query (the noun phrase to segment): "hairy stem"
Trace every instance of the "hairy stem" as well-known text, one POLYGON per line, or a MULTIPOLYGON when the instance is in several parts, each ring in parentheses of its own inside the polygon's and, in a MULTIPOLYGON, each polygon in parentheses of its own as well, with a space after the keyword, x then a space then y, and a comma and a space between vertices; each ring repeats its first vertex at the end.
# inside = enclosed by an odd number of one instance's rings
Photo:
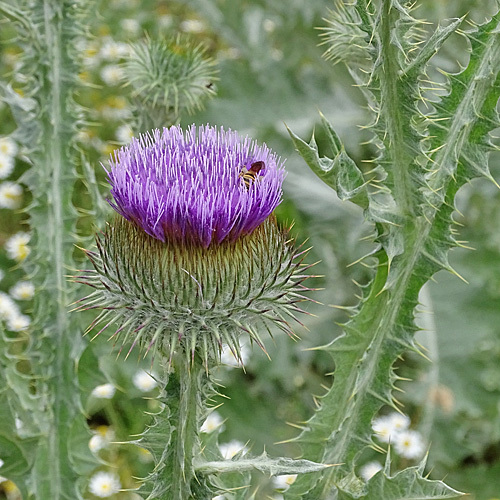
POLYGON ((409 167, 414 157, 405 149, 405 130, 408 126, 408 117, 404 116, 400 93, 400 88, 398 84, 399 76, 399 66, 397 58, 397 49, 390 38, 396 17, 391 0, 384 0, 381 14, 380 35, 383 58, 382 63, 383 69, 380 73, 382 105, 381 112, 386 120, 387 130, 390 145, 391 169, 394 180, 394 197, 403 215, 410 215, 414 213, 413 200, 414 195, 409 174, 409 167))
POLYGON ((207 373, 197 356, 191 364, 186 361, 185 356, 178 356, 174 361, 175 371, 169 375, 169 379, 166 389, 170 402, 176 401, 178 405, 170 404, 170 421, 174 427, 169 446, 171 451, 165 465, 165 482, 171 485, 166 495, 161 497, 162 500, 185 500, 189 498, 193 498, 192 485, 195 475, 193 461, 198 452, 199 442, 198 438, 199 430, 200 411, 202 410, 202 399, 203 389, 207 382, 207 373))
POLYGON ((69 432, 78 412, 77 387, 75 372, 75 356, 81 344, 78 332, 68 315, 67 307, 74 295, 73 286, 66 280, 67 269, 73 266, 72 261, 73 239, 67 236, 72 233, 76 218, 71 202, 72 190, 76 180, 69 153, 71 146, 71 125, 75 120, 67 106, 72 90, 66 78, 72 69, 65 32, 69 7, 56 0, 43 0, 43 15, 38 26, 39 37, 43 42, 45 57, 40 65, 41 73, 40 103, 42 110, 40 147, 33 155, 35 173, 33 191, 38 203, 30 213, 38 247, 34 257, 37 262, 39 275, 37 281, 45 284, 37 300, 35 320, 39 331, 39 338, 47 357, 47 363, 43 368, 35 367, 46 380, 45 398, 49 416, 44 426, 35 464, 35 484, 36 498, 48 498, 60 500, 74 497, 76 474, 71 465, 69 439, 69 432))

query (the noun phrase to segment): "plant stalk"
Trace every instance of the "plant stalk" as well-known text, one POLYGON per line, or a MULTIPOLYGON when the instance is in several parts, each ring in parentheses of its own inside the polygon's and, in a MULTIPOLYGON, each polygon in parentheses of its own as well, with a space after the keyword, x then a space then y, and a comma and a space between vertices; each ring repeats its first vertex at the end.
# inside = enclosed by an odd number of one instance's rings
POLYGON ((161 500, 187 500, 195 497, 192 490, 195 474, 193 462, 199 451, 199 433, 201 413, 203 408, 202 399, 204 388, 208 381, 208 376, 200 358, 196 356, 191 364, 184 355, 178 355, 174 360, 174 372, 169 374, 166 389, 170 413, 170 419, 173 429, 169 446, 170 450, 164 471, 166 484, 170 481, 171 486, 161 500))

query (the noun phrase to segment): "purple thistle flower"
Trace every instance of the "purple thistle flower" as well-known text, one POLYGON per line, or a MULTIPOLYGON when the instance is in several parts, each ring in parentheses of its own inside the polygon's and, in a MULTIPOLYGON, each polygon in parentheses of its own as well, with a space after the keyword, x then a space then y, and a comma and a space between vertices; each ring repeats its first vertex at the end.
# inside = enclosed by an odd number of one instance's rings
POLYGON ((133 139, 130 144, 116 151, 109 161, 111 169, 107 171, 113 199, 108 202, 122 216, 138 225, 148 234, 159 240, 189 243, 208 247, 212 242, 219 244, 225 240, 234 241, 243 235, 252 233, 273 211, 281 201, 282 185, 285 175, 283 161, 265 145, 260 146, 247 137, 243 138, 236 132, 215 127, 191 125, 185 133, 179 126, 156 130, 133 139), (254 167, 254 179, 244 179, 241 174, 250 170, 256 162, 263 162, 254 167))

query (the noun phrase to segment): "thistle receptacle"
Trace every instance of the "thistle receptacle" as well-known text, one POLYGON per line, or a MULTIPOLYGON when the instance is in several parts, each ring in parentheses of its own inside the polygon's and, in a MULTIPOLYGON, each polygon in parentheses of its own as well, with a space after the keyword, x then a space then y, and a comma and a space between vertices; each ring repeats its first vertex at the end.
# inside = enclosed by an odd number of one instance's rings
POLYGON ((152 347, 170 360, 178 349, 193 358, 196 353, 207 363, 218 358, 225 342, 239 358, 239 335, 244 331, 263 348, 259 330, 268 330, 273 322, 291 335, 287 320, 300 310, 296 303, 305 299, 301 292, 307 290, 301 283, 305 278, 300 256, 286 232, 279 227, 272 213, 281 200, 281 187, 285 174, 282 161, 266 147, 221 128, 191 126, 187 131, 174 127, 143 135, 114 153, 107 171, 113 199, 109 202, 118 214, 97 238, 97 251, 87 252, 95 268, 81 275, 81 280, 95 288, 94 292, 83 300, 81 307, 103 309, 94 324, 103 323, 102 331, 113 324, 120 326, 113 336, 148 350, 152 347))

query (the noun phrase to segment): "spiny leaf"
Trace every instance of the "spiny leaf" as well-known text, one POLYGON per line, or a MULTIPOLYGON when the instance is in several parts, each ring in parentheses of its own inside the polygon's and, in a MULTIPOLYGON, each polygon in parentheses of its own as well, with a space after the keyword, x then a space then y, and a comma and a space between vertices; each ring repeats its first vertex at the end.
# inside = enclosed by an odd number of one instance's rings
POLYGON ((409 79, 415 79, 419 77, 425 69, 428 62, 440 49, 444 42, 448 39, 451 34, 455 33, 465 17, 462 17, 450 23, 446 27, 440 26, 433 32, 431 36, 418 52, 414 58, 403 68, 403 76, 409 79))
MULTIPOLYGON (((486 164, 474 165, 475 160, 486 159, 488 132, 497 126, 496 104, 499 97, 500 44, 499 15, 469 35, 473 48, 468 67, 460 74, 451 76, 451 91, 436 107, 436 120, 427 122, 419 113, 416 103, 419 97, 418 82, 410 79, 401 72, 403 40, 396 41, 403 32, 399 23, 402 15, 406 24, 412 21, 396 1, 383 1, 378 13, 373 42, 380 55, 366 85, 368 97, 376 103, 373 128, 381 151, 378 162, 388 175, 378 183, 379 193, 370 194, 366 217, 373 220, 381 212, 386 220, 377 223, 379 249, 376 255, 379 263, 368 293, 364 295, 358 312, 345 327, 345 333, 323 349, 332 353, 336 367, 332 388, 320 399, 318 411, 305 425, 297 441, 302 443, 305 458, 319 462, 347 464, 324 472, 316 484, 314 476, 301 476, 284 495, 286 499, 315 500, 333 498, 337 487, 341 487, 353 471, 358 455, 371 441, 371 420, 382 405, 397 406, 391 394, 396 378, 392 370, 393 363, 408 349, 413 349, 413 336, 416 329, 413 318, 420 288, 440 269, 451 269, 447 260, 447 251, 455 245, 451 229, 455 195, 460 187, 477 175, 489 176, 486 164)), ((420 484, 414 471, 410 470, 382 485, 396 498, 401 483, 415 479, 417 484, 432 494, 457 495, 441 485, 420 484)), ((309 145, 296 140, 304 156, 319 170, 322 166, 315 144, 309 145)), ((385 498, 385 492, 375 491, 369 498, 385 498)), ((433 43, 439 42, 450 33, 436 34, 433 43)), ((355 8, 363 10, 364 2, 357 1, 355 8)))
POLYGON ((347 154, 339 138, 330 124, 322 114, 321 117, 322 121, 327 134, 328 141, 333 153, 333 158, 324 157, 320 157, 317 145, 313 134, 309 145, 301 139, 288 128, 288 131, 297 150, 313 172, 329 186, 333 188, 337 193, 340 199, 345 200, 350 200, 364 208, 367 206, 368 201, 365 181, 361 172, 355 163, 347 154))
MULTIPOLYGON (((22 19, 17 16, 18 33, 16 39, 23 51, 17 71, 23 77, 24 87, 18 93, 6 86, 6 102, 11 105, 18 127, 13 135, 23 146, 32 166, 21 178, 31 191, 34 200, 27 209, 31 227, 31 254, 23 263, 23 269, 31 278, 37 290, 34 300, 34 314, 24 360, 27 373, 17 373, 14 360, 10 360, 7 375, 19 393, 8 397, 16 409, 23 409, 19 416, 26 420, 24 431, 38 437, 31 470, 24 474, 31 488, 29 493, 35 497, 62 500, 81 498, 76 481, 80 466, 88 471, 89 456, 88 441, 71 439, 71 425, 86 426, 80 411, 75 367, 82 347, 81 328, 69 318, 66 305, 74 300, 77 287, 66 280, 67 269, 75 267, 73 260, 77 215, 72 198, 74 186, 78 179, 74 166, 74 143, 81 112, 74 101, 75 75, 79 73, 77 41, 85 34, 87 23, 83 16, 94 2, 75 2, 68 0, 43 0, 35 2, 20 0, 15 9, 23 13, 22 19), (82 457, 85 465, 77 463, 82 457)), ((4 2, 0 2, 0 11, 6 11, 4 2)))
MULTIPOLYGON (((367 500, 379 500, 377 499, 392 500, 410 499, 421 500, 432 500, 456 498, 460 497, 464 494, 448 486, 441 481, 431 480, 423 476, 426 463, 426 458, 417 466, 413 467, 409 467, 393 475, 390 474, 390 454, 388 454, 384 470, 377 474, 367 482, 367 493, 361 497, 367 500)), ((344 496, 341 494, 339 498, 349 499, 352 496, 344 496)))
POLYGON ((334 10, 330 10, 326 20, 328 26, 321 28, 323 32, 321 35, 324 40, 322 44, 328 46, 323 55, 325 59, 330 60, 334 63, 343 62, 360 65, 365 68, 369 68, 373 62, 373 51, 369 43, 369 38, 366 33, 361 27, 361 20, 358 12, 347 6, 343 0, 336 0, 334 10))

